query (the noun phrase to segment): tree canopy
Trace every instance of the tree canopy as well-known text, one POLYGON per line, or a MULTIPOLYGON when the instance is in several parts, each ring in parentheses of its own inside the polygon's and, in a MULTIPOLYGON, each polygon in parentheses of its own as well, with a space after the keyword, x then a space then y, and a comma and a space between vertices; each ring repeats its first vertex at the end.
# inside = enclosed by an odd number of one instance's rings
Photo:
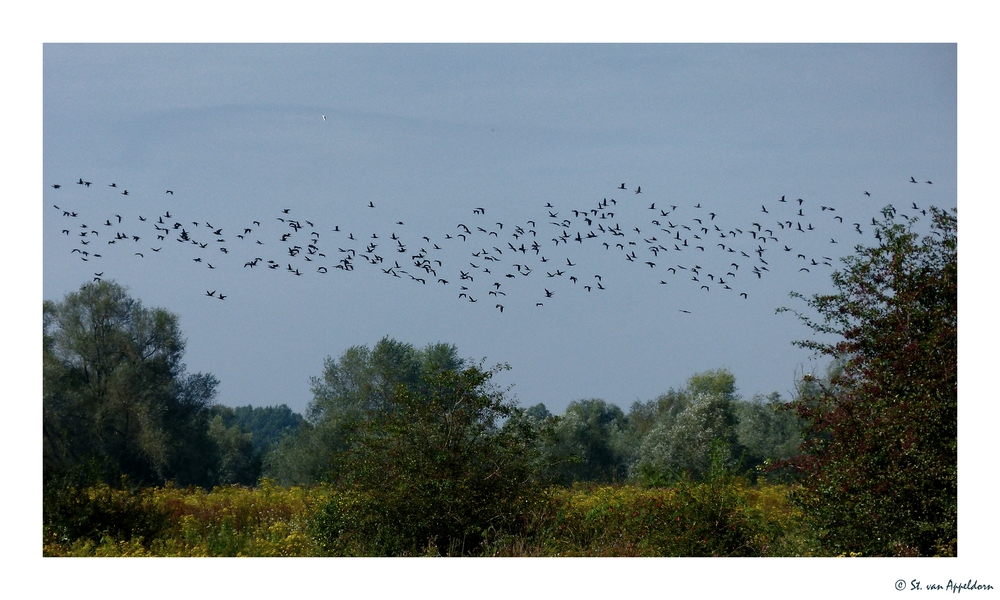
POLYGON ((799 313, 799 317, 816 332, 836 336, 836 342, 809 340, 798 344, 836 360, 842 368, 825 382, 806 374, 793 407, 810 424, 803 454, 785 463, 799 470, 807 487, 802 501, 822 527, 825 541, 834 548, 874 555, 915 555, 954 554, 957 546, 957 219, 954 213, 932 208, 930 233, 921 238, 914 230, 916 218, 897 223, 892 206, 886 208, 878 228, 879 246, 859 248, 832 277, 837 293, 810 297, 792 294, 820 314, 820 321, 799 313))
POLYGON ((182 359, 185 345, 176 316, 160 308, 147 309, 141 302, 128 296, 126 289, 110 280, 86 284, 60 302, 45 301, 43 307, 43 462, 46 479, 89 472, 91 476, 113 481, 124 474, 136 482, 162 482, 170 478, 184 483, 209 484, 213 477, 213 445, 208 433, 208 412, 218 381, 210 374, 187 374, 182 359))
POLYGON ((366 421, 382 417, 395 409, 393 400, 400 385, 414 393, 424 389, 426 376, 442 371, 456 371, 464 365, 454 346, 441 343, 429 345, 422 349, 385 337, 372 348, 359 345, 348 349, 337 359, 326 357, 322 376, 310 378, 313 397, 306 410, 306 422, 291 435, 287 436, 265 457, 265 474, 284 484, 305 484, 336 479, 339 462, 336 457, 351 446, 353 437, 366 421))

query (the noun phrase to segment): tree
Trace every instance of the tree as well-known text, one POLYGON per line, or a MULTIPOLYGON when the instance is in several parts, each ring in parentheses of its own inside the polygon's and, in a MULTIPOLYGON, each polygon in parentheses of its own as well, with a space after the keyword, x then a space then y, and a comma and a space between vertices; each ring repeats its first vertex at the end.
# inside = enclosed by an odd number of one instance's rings
POLYGON ((182 358, 185 344, 175 315, 159 308, 147 309, 118 284, 108 280, 86 284, 60 302, 45 301, 43 305, 43 467, 46 481, 84 476, 114 484, 125 474, 135 483, 163 482, 167 479, 210 486, 217 452, 208 435, 208 411, 218 382, 211 374, 186 374, 182 358))
POLYGON ((256 407, 248 405, 232 408, 233 423, 239 425, 242 430, 252 434, 253 449, 256 454, 263 455, 286 435, 292 433, 304 422, 304 418, 290 409, 286 404, 276 405, 277 406, 256 407))
POLYGON ((364 423, 394 410, 393 400, 400 385, 415 392, 423 388, 425 376, 442 371, 457 371, 464 363, 458 356, 456 346, 445 344, 430 344, 422 349, 385 337, 370 349, 365 346, 354 346, 345 351, 339 359, 325 358, 323 376, 311 378, 313 398, 306 410, 306 421, 277 445, 265 458, 265 474, 283 484, 306 484, 337 479, 338 455, 351 446, 356 433, 364 423))
POLYGON ((766 397, 756 395, 748 401, 741 401, 736 404, 736 433, 738 444, 744 451, 741 465, 742 469, 757 476, 764 475, 771 479, 780 478, 777 472, 768 472, 765 467, 777 461, 790 458, 798 454, 801 441, 802 422, 794 412, 787 410, 778 393, 775 392, 766 397))
POLYGON ((624 438, 627 434, 627 422, 623 411, 617 406, 600 399, 586 399, 571 402, 562 416, 555 419, 551 434, 546 440, 544 461, 551 466, 552 475, 556 482, 567 486, 575 481, 610 482, 625 480, 628 473, 629 456, 624 438))
POLYGON ((218 485, 230 485, 235 484, 251 486, 258 482, 261 472, 261 455, 255 451, 254 434, 243 427, 237 420, 234 409, 227 406, 216 405, 212 407, 208 430, 209 435, 218 448, 219 459, 215 478, 218 485))
POLYGON ((318 526, 329 548, 344 553, 370 555, 395 555, 430 551, 451 554, 476 554, 486 542, 518 532, 525 514, 536 496, 534 430, 529 420, 489 382, 502 366, 486 372, 476 365, 458 370, 443 368, 423 370, 416 385, 397 384, 353 431, 347 447, 337 454, 336 485, 353 495, 337 497, 324 511, 318 526))
POLYGON ((666 483, 686 475, 697 479, 707 475, 714 462, 718 465, 735 470, 743 452, 738 443, 735 428, 737 423, 735 378, 728 370, 718 369, 691 376, 685 389, 678 392, 673 390, 657 399, 654 416, 650 424, 648 414, 653 407, 632 407, 642 409, 637 420, 649 431, 641 439, 637 460, 632 467, 633 475, 648 484, 666 483))
POLYGON ((953 212, 932 208, 930 233, 922 238, 913 231, 917 218, 896 223, 894 210, 888 206, 876 230, 881 243, 873 247, 857 246, 855 254, 844 259, 844 268, 833 273, 834 294, 806 297, 792 293, 821 315, 819 322, 798 312, 799 318, 816 333, 835 336, 836 342, 802 341, 797 344, 840 361, 843 370, 825 383, 807 374, 793 407, 808 424, 802 455, 785 463, 801 472, 805 489, 801 502, 823 530, 823 538, 835 553, 852 551, 872 555, 925 555, 954 553, 957 547, 957 218, 953 212))

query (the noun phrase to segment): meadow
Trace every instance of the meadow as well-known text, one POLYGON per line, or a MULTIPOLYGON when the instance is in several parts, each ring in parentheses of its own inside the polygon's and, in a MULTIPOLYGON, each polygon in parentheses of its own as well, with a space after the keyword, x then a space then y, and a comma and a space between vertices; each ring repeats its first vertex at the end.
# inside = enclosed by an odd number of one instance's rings
MULTIPOLYGON (((50 518, 44 530, 43 556, 228 556, 377 556, 365 538, 363 524, 355 528, 338 518, 336 531, 331 531, 331 510, 360 500, 357 494, 323 485, 282 487, 264 479, 258 487, 220 486, 208 491, 194 487, 117 488, 102 484, 68 492, 50 505, 50 518)), ((633 485, 602 485, 547 488, 524 513, 524 526, 518 534, 502 533, 488 539, 475 554, 481 556, 798 556, 823 554, 803 514, 790 500, 797 488, 785 484, 752 486, 740 478, 702 483, 683 481, 669 487, 645 488, 633 485)), ((432 542, 411 555, 438 556, 464 553, 462 548, 439 548, 432 542)))

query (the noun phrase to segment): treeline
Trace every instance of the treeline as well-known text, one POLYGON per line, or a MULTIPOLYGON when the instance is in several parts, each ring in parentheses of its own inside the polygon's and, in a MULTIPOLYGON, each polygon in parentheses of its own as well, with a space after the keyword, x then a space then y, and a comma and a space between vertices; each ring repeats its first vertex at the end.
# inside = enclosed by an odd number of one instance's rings
MULTIPOLYGON (((421 349, 386 337, 373 347, 351 347, 337 359, 327 358, 322 375, 312 379, 313 396, 305 418, 285 406, 228 408, 214 403, 218 381, 210 374, 187 372, 181 360, 185 345, 174 315, 162 309, 148 309, 111 280, 86 284, 60 302, 44 303, 44 479, 54 485, 117 482, 123 476, 137 485, 163 485, 169 481, 182 486, 255 485, 263 475, 285 485, 307 485, 337 480, 341 460, 365 428, 384 423, 401 391, 419 395, 427 393, 427 380, 446 372, 458 375, 470 367, 453 345, 438 343, 421 349)), ((497 423, 529 429, 535 457, 532 476, 546 483, 667 483, 683 476, 701 480, 712 465, 756 478, 766 462, 793 457, 800 439, 801 421, 784 407, 777 393, 745 399, 737 395, 734 375, 722 369, 691 376, 687 386, 646 402, 635 402, 627 414, 618 406, 599 399, 573 400, 562 415, 553 415, 543 403, 519 409, 500 397, 497 401, 506 408, 494 415, 497 423)))
POLYGON ((181 359, 185 347, 174 315, 162 309, 148 309, 111 281, 91 282, 61 301, 43 304, 45 539, 61 549, 81 538, 163 536, 166 515, 185 515, 174 499, 156 503, 144 489, 178 486, 254 485, 262 478, 287 486, 324 488, 323 504, 306 511, 312 552, 345 555, 485 554, 534 552, 759 555, 774 552, 778 521, 756 507, 748 486, 789 482, 776 497, 792 501, 810 531, 797 539, 814 539, 825 554, 954 555, 957 551, 957 219, 933 208, 931 234, 921 239, 887 207, 878 229, 879 246, 859 249, 833 277, 836 294, 801 298, 821 319, 798 313, 807 326, 838 341, 801 343, 832 361, 826 375, 805 374, 788 405, 776 395, 743 399, 730 372, 718 370, 693 375, 684 387, 623 410, 598 398, 573 401, 562 415, 552 415, 542 403, 519 408, 491 380, 505 365, 490 368, 461 359, 455 346, 439 343, 420 348, 385 337, 372 348, 356 346, 325 362, 322 374, 311 381, 313 398, 303 419, 285 407, 234 409, 213 405, 217 381, 211 374, 188 374, 181 359))
MULTIPOLYGON (((541 403, 523 409, 511 406, 507 418, 531 430, 537 479, 566 486, 576 483, 619 483, 666 484, 684 477, 700 481, 713 467, 750 476, 776 476, 761 469, 765 464, 794 456, 801 440, 802 422, 784 404, 777 393, 743 400, 736 392, 735 376, 723 369, 693 375, 683 389, 673 389, 653 400, 634 403, 627 414, 618 406, 600 399, 573 400, 562 415, 554 415, 541 403)), ((338 359, 327 358, 323 375, 312 379, 313 401, 309 404, 307 423, 276 447, 267 459, 264 474, 284 485, 305 485, 336 479, 339 459, 351 445, 361 424, 379 420, 398 386, 419 392, 421 382, 441 370, 459 371, 470 365, 461 359, 455 346, 439 343, 420 349, 386 337, 371 348, 360 346, 349 349, 338 359)))

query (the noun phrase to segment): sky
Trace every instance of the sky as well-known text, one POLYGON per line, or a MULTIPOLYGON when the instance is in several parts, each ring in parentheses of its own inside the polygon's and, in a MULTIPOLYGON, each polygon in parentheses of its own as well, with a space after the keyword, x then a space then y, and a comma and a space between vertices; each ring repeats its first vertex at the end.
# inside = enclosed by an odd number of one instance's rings
POLYGON ((598 397, 628 410, 712 368, 731 370, 743 398, 776 392, 790 399, 796 376, 825 368, 827 362, 791 344, 814 334, 781 306, 809 311, 788 293, 830 293, 830 275, 856 244, 874 244, 872 221, 888 203, 911 217, 928 208, 957 206, 957 60, 955 44, 394 44, 45 44, 43 52, 44 298, 57 301, 97 277, 118 282, 147 307, 163 307, 180 317, 189 372, 210 372, 219 379, 217 402, 232 406, 285 404, 302 413, 311 399, 310 377, 322 375, 324 358, 388 337, 415 345, 448 342, 472 362, 510 364, 496 379, 523 407, 541 403, 558 414, 573 400, 598 397))
MULTIPOLYGON (((509 224, 546 216, 544 203, 557 204, 560 219, 605 197, 631 201, 620 226, 652 227, 644 205, 676 206, 690 227, 698 202, 734 227, 757 218, 758 202, 773 210, 780 195, 834 208, 852 224, 889 202, 946 205, 962 193, 960 383, 960 558, 944 560, 769 559, 750 563, 726 559, 457 561, 393 561, 389 578, 381 561, 267 561, 239 562, 45 562, 36 549, 42 460, 9 462, 9 481, 34 481, 35 494, 3 494, 4 514, 30 515, 10 522, 6 557, 26 583, 99 590, 111 579, 134 583, 152 598, 176 595, 175 586, 147 586, 168 571, 205 589, 277 592, 343 589, 395 596, 436 588, 505 598, 551 590, 586 597, 629 594, 767 591, 772 597, 843 597, 844 593, 896 598, 895 582, 988 579, 994 571, 996 519, 989 503, 996 404, 990 400, 994 367, 991 267, 996 167, 995 9, 981 3, 905 7, 892 2, 663 4, 623 1, 614 8, 536 1, 458 7, 450 2, 356 4, 284 2, 265 11, 198 1, 128 6, 101 0, 84 4, 36 3, 12 7, 3 41, 5 130, 13 136, 2 148, 6 198, 4 247, 14 342, 3 345, 11 436, 3 436, 6 457, 36 446, 41 417, 41 382, 38 306, 43 298, 57 300, 103 271, 144 302, 176 313, 187 339, 188 370, 213 372, 221 381, 218 401, 234 405, 286 402, 300 411, 309 399, 308 378, 321 372, 323 358, 388 335, 418 345, 441 340, 458 346, 461 355, 512 364, 507 381, 523 405, 544 402, 556 412, 574 398, 598 396, 623 406, 651 398, 704 369, 731 368, 743 397, 775 391, 788 396, 798 368, 820 368, 789 343, 811 334, 789 314, 774 315, 793 289, 806 294, 828 290, 828 273, 801 273, 786 262, 740 298, 666 280, 663 269, 686 261, 633 264, 590 240, 565 254, 589 273, 604 270, 605 296, 585 296, 564 279, 537 314, 539 285, 526 285, 506 299, 502 322, 493 296, 460 303, 454 280, 441 288, 393 278, 355 258, 356 271, 291 275, 273 271, 245 268, 236 253, 209 273, 175 241, 145 262, 117 246, 93 269, 67 246, 55 204, 75 205, 89 222, 163 211, 235 232, 253 215, 272 218, 263 242, 277 245, 280 209, 322 227, 324 254, 334 226, 386 236, 400 220, 409 246, 450 234, 480 206, 509 224), (603 42, 599 46, 355 46, 353 42, 603 42), (188 46, 175 42, 270 42, 266 47, 188 46), (107 191, 111 181, 129 186, 131 205, 107 191), (171 46, 100 46, 108 42, 170 42, 171 46), (934 42, 944 46, 868 46, 872 43, 934 42), (687 42, 750 42, 749 46, 691 46, 687 42), (342 45, 281 47, 303 40, 342 45), (223 302, 203 295, 212 290, 228 295, 223 302), (906 184, 911 176, 934 184, 906 184)), ((449 274, 469 257, 448 255, 449 274)), ((127 231, 151 242, 150 233, 133 225, 127 231)))

